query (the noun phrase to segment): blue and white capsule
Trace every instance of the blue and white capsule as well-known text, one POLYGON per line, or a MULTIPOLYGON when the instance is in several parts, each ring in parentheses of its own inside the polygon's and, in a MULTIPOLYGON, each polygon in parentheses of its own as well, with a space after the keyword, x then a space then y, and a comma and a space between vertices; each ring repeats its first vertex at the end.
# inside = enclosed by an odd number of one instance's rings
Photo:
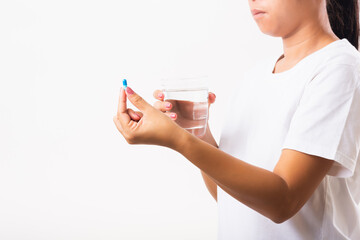
POLYGON ((126 91, 127 85, 127 80, 125 79, 123 79, 123 87, 126 91))

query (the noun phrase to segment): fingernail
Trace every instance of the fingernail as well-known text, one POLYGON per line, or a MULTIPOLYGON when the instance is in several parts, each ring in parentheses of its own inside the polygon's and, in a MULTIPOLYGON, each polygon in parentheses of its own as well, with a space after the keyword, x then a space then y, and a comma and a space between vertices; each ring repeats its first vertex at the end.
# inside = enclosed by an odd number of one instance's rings
POLYGON ((131 95, 132 94, 135 92, 129 87, 127 87, 126 90, 127 93, 131 95))
POLYGON ((164 97, 163 96, 163 93, 159 93, 158 96, 160 98, 164 97))
POLYGON ((171 107, 171 103, 167 103, 165 104, 166 108, 170 108, 171 107))
POLYGON ((175 118, 176 116, 176 114, 175 113, 171 113, 170 116, 171 118, 175 118))

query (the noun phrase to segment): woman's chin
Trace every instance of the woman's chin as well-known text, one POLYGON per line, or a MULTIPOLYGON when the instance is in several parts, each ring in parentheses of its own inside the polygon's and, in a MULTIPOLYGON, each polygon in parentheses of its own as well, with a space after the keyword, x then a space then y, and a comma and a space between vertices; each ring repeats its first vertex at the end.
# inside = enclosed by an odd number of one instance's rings
POLYGON ((267 27, 258 25, 259 26, 259 30, 264 34, 274 37, 280 37, 281 35, 278 31, 274 31, 274 29, 272 28, 267 27))

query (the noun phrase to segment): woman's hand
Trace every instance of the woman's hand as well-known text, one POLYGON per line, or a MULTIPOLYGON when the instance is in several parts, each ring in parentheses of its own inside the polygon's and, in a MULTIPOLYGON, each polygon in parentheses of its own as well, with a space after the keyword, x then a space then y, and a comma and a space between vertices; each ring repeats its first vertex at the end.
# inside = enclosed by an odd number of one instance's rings
POLYGON ((117 115, 112 118, 117 128, 129 144, 150 144, 163 146, 171 148, 175 150, 182 144, 182 141, 188 133, 163 113, 152 106, 137 94, 129 87, 127 87, 126 91, 121 87, 117 115), (136 111, 127 108, 126 99, 127 97, 132 104, 141 111, 136 111))
MULTIPOLYGON (((173 112, 169 112, 173 107, 174 101, 164 101, 164 93, 160 90, 155 90, 153 94, 154 98, 158 100, 153 105, 155 108, 161 111, 174 120, 183 121, 182 119, 178 119, 179 115, 178 117, 177 114, 173 112)), ((209 91, 208 98, 208 106, 210 109, 210 105, 214 103, 216 97, 214 93, 210 92, 209 91)), ((182 111, 183 113, 190 112, 192 113, 192 109, 191 111, 185 111, 182 111)), ((189 104, 188 108, 189 107, 193 107, 193 104, 189 104)))

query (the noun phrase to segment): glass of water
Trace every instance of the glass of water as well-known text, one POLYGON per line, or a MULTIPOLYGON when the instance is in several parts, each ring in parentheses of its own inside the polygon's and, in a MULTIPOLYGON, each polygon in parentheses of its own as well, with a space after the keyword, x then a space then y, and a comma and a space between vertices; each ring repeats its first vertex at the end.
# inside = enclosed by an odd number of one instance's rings
POLYGON ((172 78, 161 79, 161 84, 164 95, 164 101, 170 102, 173 108, 169 111, 176 113, 177 117, 175 121, 178 125, 196 136, 201 137, 205 135, 208 116, 208 80, 207 76, 201 76, 199 77, 194 77, 172 78))

